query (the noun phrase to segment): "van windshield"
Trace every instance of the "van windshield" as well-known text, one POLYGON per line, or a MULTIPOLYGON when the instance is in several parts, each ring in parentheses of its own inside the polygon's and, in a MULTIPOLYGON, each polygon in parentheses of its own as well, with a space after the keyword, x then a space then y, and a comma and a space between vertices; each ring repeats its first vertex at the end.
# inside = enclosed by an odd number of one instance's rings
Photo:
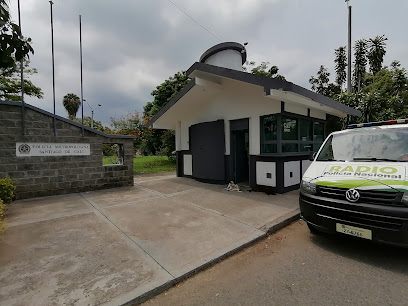
POLYGON ((408 127, 393 126, 391 127, 377 127, 357 129, 342 133, 332 135, 325 144, 316 160, 319 161, 402 161, 408 161, 408 127))

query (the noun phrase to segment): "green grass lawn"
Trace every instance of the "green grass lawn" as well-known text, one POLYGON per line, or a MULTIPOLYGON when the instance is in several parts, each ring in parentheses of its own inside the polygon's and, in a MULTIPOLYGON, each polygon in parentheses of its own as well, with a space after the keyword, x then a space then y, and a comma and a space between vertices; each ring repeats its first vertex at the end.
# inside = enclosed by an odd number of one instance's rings
POLYGON ((133 168, 135 173, 154 173, 159 172, 176 171, 176 161, 169 160, 167 156, 135 156, 134 159, 134 164, 133 168))
MULTIPOLYGON (((176 167, 176 161, 169 160, 167 156, 135 156, 134 159, 133 173, 149 173, 164 172, 175 171, 176 167)), ((110 163, 107 157, 104 157, 103 164, 105 165, 110 163)))

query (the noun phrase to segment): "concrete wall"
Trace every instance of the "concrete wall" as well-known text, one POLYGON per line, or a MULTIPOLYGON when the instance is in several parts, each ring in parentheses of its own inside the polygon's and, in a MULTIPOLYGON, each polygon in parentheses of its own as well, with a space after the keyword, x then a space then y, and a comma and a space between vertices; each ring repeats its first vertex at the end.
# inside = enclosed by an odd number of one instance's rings
POLYGON ((106 135, 88 128, 84 130, 84 137, 81 136, 81 126, 59 116, 56 122, 57 128, 57 137, 53 132, 53 118, 51 114, 30 106, 25 107, 25 136, 22 135, 21 104, 17 103, 0 102, 0 178, 10 178, 16 183, 16 198, 19 199, 86 191, 106 188, 133 185, 133 139, 129 137, 106 135), (90 143, 90 156, 48 156, 16 157, 16 142, 43 143, 90 143), (124 160, 123 165, 102 166, 102 143, 117 143, 123 145, 124 151, 124 160))

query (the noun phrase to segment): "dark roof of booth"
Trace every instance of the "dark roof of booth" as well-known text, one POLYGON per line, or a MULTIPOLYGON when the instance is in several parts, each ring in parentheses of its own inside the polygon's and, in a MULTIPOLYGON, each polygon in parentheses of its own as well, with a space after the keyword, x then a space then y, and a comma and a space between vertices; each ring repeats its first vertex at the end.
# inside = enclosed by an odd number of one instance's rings
MULTIPOLYGON (((191 76, 193 73, 202 72, 230 79, 264 87, 264 91, 268 93, 272 89, 295 93, 321 104, 341 111, 350 115, 357 116, 362 116, 360 111, 350 107, 332 99, 302 87, 285 80, 281 80, 231 69, 211 65, 199 62, 195 62, 186 72, 187 76, 191 76)), ((159 118, 189 91, 196 84, 194 78, 174 97, 150 120, 148 124, 151 125, 159 118)))

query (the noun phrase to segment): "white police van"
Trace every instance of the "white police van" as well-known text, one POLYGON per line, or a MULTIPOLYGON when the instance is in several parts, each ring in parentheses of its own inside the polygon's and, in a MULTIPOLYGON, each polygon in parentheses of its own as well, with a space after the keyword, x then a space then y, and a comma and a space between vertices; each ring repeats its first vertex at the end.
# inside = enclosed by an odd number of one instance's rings
POLYGON ((370 240, 408 246, 408 118, 390 121, 349 125, 348 129, 330 134, 314 157, 312 162, 302 178, 299 200, 301 215, 313 233, 323 232, 332 233, 340 233, 370 240))

